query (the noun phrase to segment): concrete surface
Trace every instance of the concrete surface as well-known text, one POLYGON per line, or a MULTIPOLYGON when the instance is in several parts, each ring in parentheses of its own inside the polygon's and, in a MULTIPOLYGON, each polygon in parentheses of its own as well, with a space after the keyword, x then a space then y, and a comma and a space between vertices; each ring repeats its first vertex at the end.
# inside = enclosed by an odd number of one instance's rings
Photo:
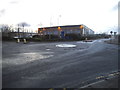
POLYGON ((4 88, 77 88, 82 87, 82 82, 92 81, 88 83, 92 83, 95 82, 91 80, 93 80, 98 81, 98 77, 104 75, 108 74, 112 72, 118 71, 118 50, 120 50, 120 49, 117 45, 105 43, 103 39, 101 40, 96 40, 93 42, 83 42, 79 41, 71 42, 55 42, 53 43, 31 42, 27 44, 23 44, 23 42, 18 43, 14 42, 3 42, 3 58, 2 62, 3 68, 2 76, 3 83, 2 81, 3 87, 4 88), (55 46, 59 44, 69 44, 76 45, 76 47, 57 47, 55 46))

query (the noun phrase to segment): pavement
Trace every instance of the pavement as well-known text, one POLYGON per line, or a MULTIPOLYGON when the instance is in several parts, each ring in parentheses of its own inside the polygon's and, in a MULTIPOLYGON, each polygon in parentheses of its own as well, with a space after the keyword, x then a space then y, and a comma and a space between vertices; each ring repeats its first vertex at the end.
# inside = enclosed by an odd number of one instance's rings
MULTIPOLYGON (((119 87, 120 88, 118 84, 118 77, 116 77, 111 79, 110 79, 102 81, 103 82, 99 82, 95 84, 88 86, 88 88, 118 88, 119 87)), ((119 79, 120 81, 120 78, 119 79)), ((86 88, 87 88, 87 87, 86 86, 86 88)))
POLYGON ((112 39, 104 41, 107 42, 109 44, 113 44, 120 45, 120 43, 118 39, 119 38, 115 39, 112 39))
POLYGON ((103 77, 105 76, 99 77, 99 81, 91 83, 81 87, 79 88, 120 88, 119 82, 120 78, 120 72, 114 72, 116 73, 108 74, 110 75, 103 77))
MULTIPOLYGON (((23 42, 18 43, 14 42, 3 42, 3 56, 2 67, 3 73, 2 71, 3 88, 76 88, 83 87, 95 82, 99 82, 101 80, 100 77, 103 78, 103 76, 109 76, 110 74, 118 71, 118 49, 120 49, 117 45, 112 44, 108 44, 104 42, 105 40, 103 39, 99 39, 101 40, 96 40, 92 42, 83 42, 79 41, 69 42, 60 42, 48 43, 36 42, 32 42, 25 44, 23 44, 23 42), (75 46, 73 47, 67 47, 69 46, 75 46)), ((106 84, 106 88, 108 87, 106 84)), ((113 86, 113 88, 115 87, 117 86, 113 86)))

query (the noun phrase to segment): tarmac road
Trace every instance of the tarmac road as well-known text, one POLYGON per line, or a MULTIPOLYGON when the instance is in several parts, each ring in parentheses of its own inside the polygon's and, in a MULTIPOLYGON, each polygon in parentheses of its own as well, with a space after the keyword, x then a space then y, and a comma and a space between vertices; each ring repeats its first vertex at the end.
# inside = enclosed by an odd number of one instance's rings
POLYGON ((71 42, 61 42, 47 43, 31 42, 27 44, 11 42, 3 42, 3 58, 2 65, 3 69, 2 76, 2 82, 3 88, 76 88, 80 87, 81 83, 88 81, 91 81, 97 77, 102 76, 100 75, 105 75, 112 72, 118 71, 118 49, 120 50, 117 45, 105 43, 103 39, 99 40, 95 40, 94 42, 81 42, 77 41, 71 42), (76 47, 56 47, 56 45, 62 45, 65 44, 69 44, 76 45, 76 47))

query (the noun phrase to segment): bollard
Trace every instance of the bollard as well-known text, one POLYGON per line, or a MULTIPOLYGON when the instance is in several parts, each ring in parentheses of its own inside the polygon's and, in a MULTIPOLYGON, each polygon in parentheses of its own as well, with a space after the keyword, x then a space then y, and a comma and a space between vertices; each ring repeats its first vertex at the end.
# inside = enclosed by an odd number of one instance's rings
POLYGON ((24 44, 28 43, 27 42, 25 38, 24 40, 24 44))
POLYGON ((20 41, 20 39, 17 39, 17 43, 21 42, 20 41))
POLYGON ((87 42, 87 38, 85 38, 86 43, 87 42))

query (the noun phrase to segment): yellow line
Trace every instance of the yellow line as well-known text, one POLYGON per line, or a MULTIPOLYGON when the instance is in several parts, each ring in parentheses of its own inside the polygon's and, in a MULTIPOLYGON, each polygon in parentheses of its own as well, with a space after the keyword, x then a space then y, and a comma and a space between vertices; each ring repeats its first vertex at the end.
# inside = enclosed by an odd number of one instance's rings
POLYGON ((115 74, 118 75, 120 73, 118 72, 115 74))
POLYGON ((114 74, 110 74, 107 76, 114 76, 114 74))
POLYGON ((103 76, 98 76, 100 77, 96 77, 96 79, 100 79, 105 77, 103 76))
POLYGON ((63 88, 63 90, 66 90, 66 88, 63 88))
POLYGON ((49 90, 53 90, 51 87, 49 90))

